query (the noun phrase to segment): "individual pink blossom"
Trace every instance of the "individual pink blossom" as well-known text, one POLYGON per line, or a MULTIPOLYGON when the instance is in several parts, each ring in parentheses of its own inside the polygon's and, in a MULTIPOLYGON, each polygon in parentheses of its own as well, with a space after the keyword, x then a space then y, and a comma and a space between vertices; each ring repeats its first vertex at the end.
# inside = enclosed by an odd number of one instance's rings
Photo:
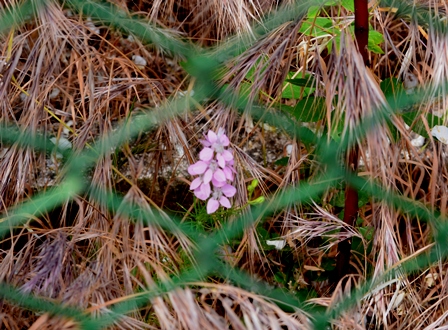
POLYGON ((190 185, 190 190, 193 190, 196 197, 202 200, 205 200, 210 197, 211 191, 210 183, 208 182, 204 182, 203 176, 199 176, 192 181, 190 185))
POLYGON ((208 201, 207 206, 207 213, 209 214, 213 213, 218 209, 220 205, 227 208, 230 208, 231 206, 230 202, 228 198, 229 196, 229 198, 234 196, 236 192, 236 188, 229 184, 227 184, 222 187, 215 187, 211 197, 208 201))
POLYGON ((229 146, 230 142, 227 136, 224 134, 225 132, 223 128, 219 128, 217 134, 214 132, 210 130, 209 131, 206 137, 206 139, 201 141, 204 146, 204 147, 208 147, 212 148, 215 152, 220 153, 224 150, 225 147, 229 146))
POLYGON ((201 200, 205 200, 210 197, 211 192, 211 188, 209 183, 204 183, 202 184, 194 190, 194 192, 195 196, 201 200))

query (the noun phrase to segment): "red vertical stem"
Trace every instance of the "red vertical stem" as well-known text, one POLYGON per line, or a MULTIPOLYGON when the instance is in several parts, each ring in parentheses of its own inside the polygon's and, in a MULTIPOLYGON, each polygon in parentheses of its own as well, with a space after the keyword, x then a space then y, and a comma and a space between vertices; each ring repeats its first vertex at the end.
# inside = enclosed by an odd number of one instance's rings
MULTIPOLYGON (((367 50, 369 26, 368 0, 354 0, 355 10, 355 36, 359 51, 364 61, 364 64, 368 65, 368 55, 367 50)), ((352 226, 354 225, 358 214, 358 191, 347 183, 345 194, 344 216, 343 220, 347 225, 352 226)), ((351 250, 351 240, 347 239, 338 243, 338 253, 336 263, 336 280, 338 281, 349 273, 351 250)), ((359 149, 358 144, 355 143, 348 152, 348 156, 347 163, 349 170, 355 173, 357 172, 359 155, 359 149)))
POLYGON ((365 64, 368 65, 368 56, 367 49, 368 43, 369 21, 368 4, 368 0, 355 0, 354 4, 355 8, 355 36, 360 54, 361 54, 365 64))

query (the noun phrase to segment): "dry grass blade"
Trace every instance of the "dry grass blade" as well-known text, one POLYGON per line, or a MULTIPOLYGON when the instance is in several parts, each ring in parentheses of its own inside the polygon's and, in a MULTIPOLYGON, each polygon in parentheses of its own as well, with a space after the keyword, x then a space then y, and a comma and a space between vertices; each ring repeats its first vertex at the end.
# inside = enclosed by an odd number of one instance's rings
POLYGON ((283 327, 290 329, 311 329, 307 313, 299 311, 292 317, 284 312, 276 306, 259 296, 229 285, 223 284, 193 283, 199 289, 179 289, 170 293, 167 299, 155 298, 155 312, 162 325, 162 329, 170 329, 174 328, 185 329, 196 329, 200 327, 206 327, 210 329, 221 329, 229 327, 236 329, 279 329, 283 327), (171 305, 176 313, 168 313, 171 305))
POLYGON ((214 43, 223 40, 228 36, 232 34, 239 34, 251 32, 251 27, 254 21, 259 21, 264 13, 277 7, 277 3, 267 0, 251 0, 247 1, 235 0, 224 1, 214 0, 213 1, 201 0, 185 1, 181 2, 173 0, 164 1, 158 0, 153 1, 144 1, 140 2, 136 9, 139 11, 147 11, 149 16, 153 21, 157 21, 168 27, 185 33, 192 39, 204 44, 214 43))

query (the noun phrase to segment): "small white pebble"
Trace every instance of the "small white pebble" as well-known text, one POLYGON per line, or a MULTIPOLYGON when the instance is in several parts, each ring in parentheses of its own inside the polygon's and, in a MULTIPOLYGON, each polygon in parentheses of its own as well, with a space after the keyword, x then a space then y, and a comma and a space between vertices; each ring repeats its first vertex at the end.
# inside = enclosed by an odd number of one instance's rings
POLYGON ((132 58, 133 61, 139 69, 143 69, 147 64, 147 61, 142 57, 138 55, 133 55, 132 58))
POLYGON ((270 246, 274 246, 275 249, 280 250, 284 248, 286 244, 286 240, 282 239, 283 240, 266 240, 266 244, 270 246))
POLYGON ((288 144, 286 147, 286 152, 287 156, 290 156, 292 152, 293 148, 293 145, 292 144, 288 144))
POLYGON ((53 144, 57 145, 60 150, 67 150, 72 148, 72 145, 70 141, 64 137, 61 136, 58 141, 56 137, 54 137, 50 138, 50 140, 53 144))
POLYGON ((418 135, 418 137, 414 139, 411 140, 411 144, 415 147, 419 148, 423 146, 425 143, 425 138, 422 136, 418 135))

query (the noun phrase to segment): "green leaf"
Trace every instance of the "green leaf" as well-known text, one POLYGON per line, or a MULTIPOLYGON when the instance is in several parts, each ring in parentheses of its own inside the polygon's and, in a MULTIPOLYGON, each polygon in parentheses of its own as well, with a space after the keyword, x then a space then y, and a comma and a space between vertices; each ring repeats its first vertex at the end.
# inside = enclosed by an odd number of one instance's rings
POLYGON ((293 72, 289 72, 286 79, 283 84, 282 98, 291 99, 298 99, 302 97, 306 97, 315 91, 314 84, 315 83, 314 78, 310 75, 305 75, 305 78, 292 78, 295 73, 293 72))
POLYGON ((356 11, 355 10, 354 5, 354 0, 341 0, 341 3, 342 7, 343 7, 348 10, 352 12, 356 11))
POLYGON ((335 263, 335 259, 333 258, 327 258, 323 257, 322 260, 320 267, 324 269, 326 271, 332 271, 334 270, 336 266, 335 263))
POLYGON ((292 84, 292 85, 304 87, 310 87, 314 86, 315 82, 315 81, 313 78, 309 77, 307 78, 301 78, 287 79, 286 81, 292 84))
POLYGON ((265 197, 263 196, 259 196, 259 197, 253 200, 248 201, 248 204, 251 205, 258 205, 264 203, 265 199, 265 197))
MULTIPOLYGON (((331 130, 330 135, 332 139, 336 142, 340 142, 342 138, 342 134, 344 130, 345 122, 345 113, 342 113, 340 117, 336 119, 336 112, 332 110, 331 115, 331 123, 335 123, 337 124, 333 124, 331 130)), ((334 103, 337 104, 337 96, 335 96, 335 98, 334 103)))
POLYGON ((274 280, 278 283, 284 285, 282 286, 287 286, 287 277, 284 273, 280 272, 278 272, 274 274, 274 280))
MULTIPOLYGON (((379 32, 371 28, 369 29, 368 44, 368 50, 375 53, 380 54, 384 54, 384 52, 380 46, 384 41, 384 36, 379 32)), ((350 26, 350 30, 352 34, 353 36, 355 31, 354 23, 350 26)))
POLYGON ((299 121, 304 122, 316 122, 324 118, 326 114, 326 103, 325 98, 321 97, 309 97, 303 99, 297 103, 298 104, 294 107, 293 114, 299 121))
POLYGON ((375 30, 371 29, 369 30, 368 43, 368 50, 378 54, 384 54, 384 52, 380 46, 378 46, 384 42, 384 36, 379 32, 375 30))
POLYGON ((320 13, 321 7, 319 6, 310 6, 308 10, 307 15, 308 18, 312 18, 316 17, 320 13))
MULTIPOLYGON (((394 77, 384 79, 380 84, 380 87, 384 94, 391 108, 394 112, 398 112, 399 106, 397 102, 397 98, 404 93, 404 90, 401 81, 394 77)), ((400 138, 400 135, 398 130, 391 120, 388 117, 386 120, 393 142, 397 142, 400 138)))
POLYGON ((281 158, 276 160, 274 164, 277 165, 283 166, 287 166, 287 165, 289 161, 289 157, 283 157, 281 158))
POLYGON ((342 190, 341 190, 330 200, 330 204, 336 207, 343 208, 345 205, 345 192, 342 190))
POLYGON ((299 31, 300 32, 306 35, 315 37, 318 36, 322 36, 330 34, 334 32, 333 23, 331 19, 324 17, 315 17, 304 21, 299 31))
POLYGON ((359 191, 358 192, 358 207, 360 208, 369 203, 370 199, 370 195, 365 192, 366 191, 361 190, 359 191))
POLYGON ((359 231, 364 238, 365 239, 368 241, 372 240, 374 235, 374 228, 371 226, 367 226, 365 227, 361 227, 360 226, 359 231))
POLYGON ((403 91, 403 87, 402 85, 397 78, 393 77, 392 77, 384 79, 380 84, 380 87, 384 94, 386 98, 393 98, 399 93, 403 91))

